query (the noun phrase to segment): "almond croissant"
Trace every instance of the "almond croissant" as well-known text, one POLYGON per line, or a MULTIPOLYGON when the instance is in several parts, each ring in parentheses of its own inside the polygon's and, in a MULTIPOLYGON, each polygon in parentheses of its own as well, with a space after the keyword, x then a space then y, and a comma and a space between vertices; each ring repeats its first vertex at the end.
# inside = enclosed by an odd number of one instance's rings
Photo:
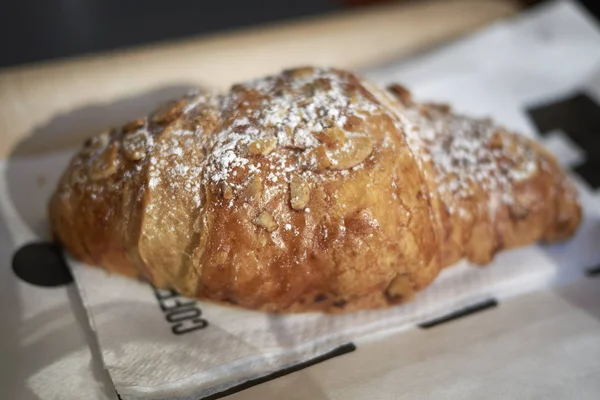
POLYGON ((77 258, 116 273, 146 279, 158 287, 172 287, 184 295, 268 311, 296 312, 313 310, 336 312, 383 307, 402 302, 431 283, 442 268, 465 258, 476 264, 487 264, 499 250, 526 245, 539 240, 554 241, 571 236, 582 217, 574 188, 553 157, 539 145, 490 122, 453 114, 447 106, 416 103, 408 91, 397 84, 383 91, 347 72, 333 69, 302 68, 231 87, 229 94, 194 93, 164 106, 149 116, 91 138, 71 161, 52 199, 49 212, 54 236, 77 258))

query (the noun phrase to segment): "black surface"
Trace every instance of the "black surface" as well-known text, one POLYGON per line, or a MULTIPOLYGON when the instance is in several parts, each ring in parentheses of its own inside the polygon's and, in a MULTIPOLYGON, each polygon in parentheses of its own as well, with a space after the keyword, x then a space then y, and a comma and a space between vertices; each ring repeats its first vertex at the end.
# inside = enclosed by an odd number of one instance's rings
POLYGON ((339 356, 355 351, 357 347, 352 343, 347 343, 327 353, 309 360, 277 371, 259 378, 253 379, 240 384, 221 392, 202 398, 201 400, 215 400, 241 391, 257 385, 280 377, 330 359, 339 356))
POLYGON ((175 0, 171 1, 149 0, 0 0, 0 21, 0 66, 14 65, 42 60, 126 47, 184 37, 205 33, 332 11, 342 6, 332 0, 314 0, 292 1, 270 0, 225 0, 215 1, 193 0, 175 0))
POLYGON ((600 1, 596 0, 578 0, 579 3, 583 5, 586 9, 598 19, 600 18, 600 1))
POLYGON ((24 246, 17 250, 13 257, 13 271, 20 279, 34 285, 50 287, 71 283, 73 279, 69 269, 66 264, 62 250, 59 246, 53 243, 32 243, 24 246))
POLYGON ((428 329, 442 324, 448 322, 470 315, 476 313, 498 306, 498 302, 494 299, 491 299, 472 305, 445 315, 420 324, 418 326, 423 329, 428 329))
POLYGON ((574 171, 580 176, 594 189, 600 189, 600 105, 595 102, 593 98, 585 93, 577 93, 571 96, 550 103, 534 106, 527 109, 528 114, 536 126, 537 130, 543 135, 559 130, 568 135, 579 148, 585 152, 585 163, 575 166, 574 171))
POLYGON ((586 271, 586 275, 589 277, 600 277, 600 265, 597 265, 597 266, 589 268, 586 271))

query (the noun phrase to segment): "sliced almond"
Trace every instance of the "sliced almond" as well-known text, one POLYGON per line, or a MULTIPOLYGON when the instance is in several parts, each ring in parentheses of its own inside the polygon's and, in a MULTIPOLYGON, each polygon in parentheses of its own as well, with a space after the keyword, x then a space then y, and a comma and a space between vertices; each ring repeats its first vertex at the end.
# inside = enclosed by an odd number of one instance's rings
POLYGON ((133 132, 137 130, 145 125, 145 118, 141 118, 130 122, 126 124, 122 127, 122 131, 125 133, 133 132))
POLYGON ((147 132, 142 130, 132 132, 128 133, 123 137, 123 152, 126 158, 132 161, 137 161, 142 159, 145 155, 147 150, 148 142, 148 137, 147 132))
POLYGON ((314 69, 311 67, 302 67, 300 68, 293 69, 286 71, 291 77, 292 77, 296 79, 300 79, 308 76, 314 73, 314 69))
POLYGON ((500 149, 503 147, 503 143, 502 136, 500 132, 497 131, 493 133, 488 142, 490 148, 493 149, 500 149))
POLYGON ((117 163, 118 147, 116 143, 109 146, 93 160, 90 166, 89 175, 92 180, 99 180, 104 179, 109 177, 115 173, 117 168, 117 163))
POLYGON ((325 78, 319 78, 315 80, 314 85, 316 89, 324 91, 328 91, 332 89, 331 82, 329 79, 325 78))
POLYGON ((332 118, 328 117, 325 117, 321 118, 319 122, 320 122, 322 126, 326 128, 331 127, 333 127, 335 124, 334 120, 332 118))
POLYGON ((356 132, 360 132, 363 126, 364 120, 356 115, 352 115, 347 117, 346 122, 344 125, 344 129, 348 131, 356 132))
POLYGON ((388 286, 385 293, 389 300, 396 303, 396 302, 408 300, 413 297, 414 293, 414 286, 409 278, 407 274, 398 274, 392 280, 388 286))
POLYGON ((300 98, 297 102, 297 106, 300 107, 304 107, 311 103, 311 97, 314 96, 315 92, 315 87, 316 86, 311 83, 305 83, 300 89, 301 93, 305 96, 307 97, 303 98, 300 98))
POLYGON ((451 109, 449 105, 436 103, 426 103, 421 106, 419 110, 420 114, 428 118, 438 118, 438 114, 448 114, 451 109))
POLYGON ((110 131, 106 131, 90 138, 85 142, 83 152, 88 155, 92 155, 98 151, 103 149, 107 146, 110 141, 110 131))
POLYGON ((271 153, 276 147, 278 142, 276 138, 267 138, 263 139, 258 139, 252 142, 248 147, 248 152, 253 155, 261 155, 265 156, 271 153))
POLYGON ((151 118, 153 122, 161 124, 167 124, 174 121, 176 119, 181 115, 186 104, 186 101, 183 99, 179 99, 181 100, 172 101, 164 105, 154 112, 151 118))
POLYGON ((357 136, 348 139, 347 143, 341 148, 329 154, 331 162, 329 169, 336 170, 345 170, 356 166, 363 162, 373 151, 373 142, 369 137, 357 136))
POLYGON ((320 142, 324 144, 329 148, 334 148, 341 147, 346 141, 346 136, 344 131, 338 127, 334 127, 326 128, 322 131, 314 134, 314 135, 320 142))
POLYGON ((357 105, 361 100, 361 98, 358 93, 352 93, 350 96, 350 97, 349 101, 351 105, 357 105))
POLYGON ((429 109, 439 112, 443 114, 448 114, 451 110, 451 109, 450 105, 441 103, 425 103, 424 106, 429 109))
POLYGON ((266 211, 262 211, 255 219, 253 223, 263 228, 269 232, 271 232, 275 231, 278 227, 278 226, 273 217, 270 213, 266 211))
POLYGON ((292 174, 290 182, 290 202, 292 209, 298 211, 303 210, 307 207, 310 197, 310 187, 298 174, 292 174))
MULTIPOLYGON (((365 99, 370 102, 376 104, 381 104, 379 100, 376 95, 373 92, 363 85, 359 85, 357 88, 362 98, 365 99)), ((372 85, 367 85, 370 86, 372 85)))
POLYGON ((217 251, 215 255, 215 261, 217 265, 222 265, 226 262, 228 255, 229 254, 225 251, 222 250, 218 251, 217 251))
POLYGON ((262 183, 260 177, 257 175, 253 175, 247 185, 243 191, 243 196, 246 201, 250 202, 259 203, 262 193, 262 183))
POLYGON ((403 86, 399 84, 393 84, 389 86, 388 85, 388 90, 402 103, 407 106, 412 104, 413 103, 412 99, 412 95, 410 91, 406 88, 403 86))
POLYGON ((233 191, 232 189, 227 183, 223 182, 221 184, 221 191, 222 195, 225 200, 229 200, 233 198, 233 191))
POLYGON ((300 162, 303 167, 310 170, 318 172, 325 170, 331 166, 331 162, 328 156, 326 149, 324 145, 320 145, 302 154, 300 158, 300 162))

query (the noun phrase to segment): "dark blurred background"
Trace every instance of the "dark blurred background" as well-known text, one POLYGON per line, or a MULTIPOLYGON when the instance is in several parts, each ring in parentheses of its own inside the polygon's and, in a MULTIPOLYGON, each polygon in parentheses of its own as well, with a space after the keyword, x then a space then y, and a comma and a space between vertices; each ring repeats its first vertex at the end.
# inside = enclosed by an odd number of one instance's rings
MULTIPOLYGON (((208 33, 313 15, 323 14, 345 9, 369 6, 373 3, 386 2, 379 0, 305 0, 298 1, 272 0, 94 0, 1 0, 0 5, 0 67, 11 66, 62 57, 78 55, 188 37, 208 33)), ((577 0, 597 16, 600 10, 600 0, 577 0)), ((540 2, 533 0, 521 0, 525 6, 540 2)))

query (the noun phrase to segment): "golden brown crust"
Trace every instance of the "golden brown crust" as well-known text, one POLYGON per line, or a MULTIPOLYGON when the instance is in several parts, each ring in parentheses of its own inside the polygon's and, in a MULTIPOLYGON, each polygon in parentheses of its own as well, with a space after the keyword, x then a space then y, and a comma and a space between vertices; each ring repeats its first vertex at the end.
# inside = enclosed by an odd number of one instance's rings
POLYGON ((91 139, 73 159, 50 202, 50 217, 55 237, 76 257, 112 272, 144 278, 160 287, 173 287, 184 295, 268 311, 298 312, 307 311, 344 312, 392 305, 404 301, 431 282, 441 269, 465 257, 474 263, 487 264, 497 251, 542 240, 558 240, 571 236, 580 221, 580 211, 573 187, 552 156, 535 143, 484 120, 475 120, 453 114, 446 106, 417 104, 407 90, 397 85, 384 92, 346 72, 328 69, 302 68, 233 87, 229 94, 196 93, 164 106, 152 115, 91 139))

